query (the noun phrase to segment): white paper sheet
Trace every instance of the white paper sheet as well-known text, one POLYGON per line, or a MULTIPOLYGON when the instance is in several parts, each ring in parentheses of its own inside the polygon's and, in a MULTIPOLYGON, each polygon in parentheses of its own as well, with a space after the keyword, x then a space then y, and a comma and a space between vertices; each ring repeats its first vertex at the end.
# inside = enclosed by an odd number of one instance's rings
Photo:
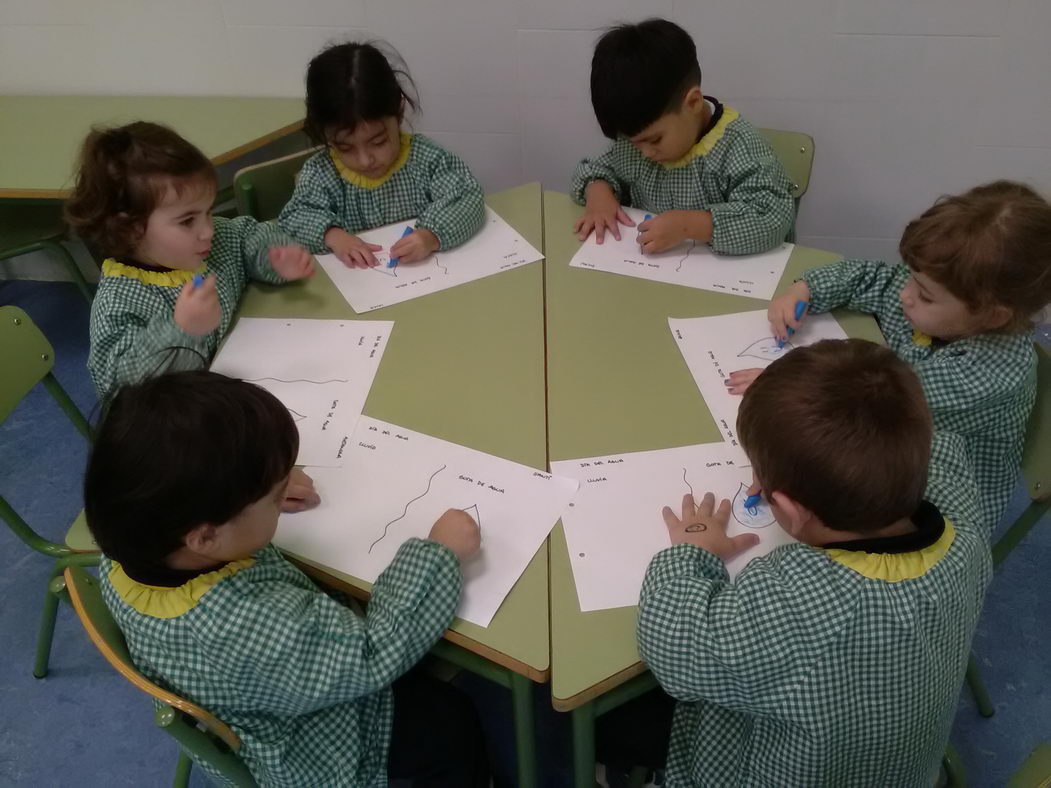
POLYGON ((333 255, 321 255, 316 258, 354 311, 359 314, 429 294, 541 260, 544 256, 497 214, 487 207, 485 225, 474 237, 459 247, 435 253, 425 260, 414 263, 400 263, 393 269, 388 267, 390 247, 401 238, 406 227, 414 227, 416 219, 407 220, 358 234, 362 240, 383 246, 383 251, 374 253, 380 265, 366 269, 348 268, 333 255))
POLYGON ((753 475, 741 451, 723 442, 555 462, 550 464, 554 473, 579 480, 580 488, 562 517, 581 611, 637 605, 645 571, 652 557, 671 543, 662 515, 663 506, 669 506, 679 516, 683 496, 691 492, 699 503, 706 492, 713 492, 720 502, 724 497, 732 500, 732 512, 727 531, 731 536, 750 532, 759 535, 761 543, 725 564, 732 580, 754 558, 765 554, 777 547, 794 541, 775 521, 765 501, 749 513, 742 505, 753 475))
MULTIPOLYGON (((597 243, 593 232, 570 261, 571 266, 597 270, 690 287, 766 299, 772 298, 795 245, 786 242, 765 253, 746 256, 715 255, 704 243, 691 241, 659 254, 644 255, 636 241, 638 233, 635 228, 621 226, 621 241, 617 240, 607 232, 601 245, 597 243)), ((631 208, 623 208, 637 224, 644 220, 645 212, 631 208)))
POLYGON ((211 366, 213 371, 251 381, 273 393, 289 409, 300 433, 299 465, 340 466, 344 461, 344 451, 363 408, 394 324, 389 321, 377 321, 241 318, 218 352, 211 366))
POLYGON ((435 521, 449 508, 466 509, 481 526, 481 552, 463 567, 465 582, 458 615, 485 628, 561 515, 577 487, 576 482, 381 421, 362 416, 348 449, 343 469, 309 468, 323 503, 308 512, 282 515, 274 542, 284 550, 372 582, 391 561, 402 542, 411 537, 426 537, 435 521))
POLYGON ((681 319, 669 318, 669 327, 704 399, 725 440, 737 446, 736 420, 742 396, 729 394, 724 382, 732 372, 748 368, 765 367, 794 348, 809 345, 824 339, 846 339, 847 335, 831 315, 825 314, 807 316, 798 332, 788 340, 783 348, 778 348, 776 339, 772 337, 765 309, 747 312, 697 318, 681 319))

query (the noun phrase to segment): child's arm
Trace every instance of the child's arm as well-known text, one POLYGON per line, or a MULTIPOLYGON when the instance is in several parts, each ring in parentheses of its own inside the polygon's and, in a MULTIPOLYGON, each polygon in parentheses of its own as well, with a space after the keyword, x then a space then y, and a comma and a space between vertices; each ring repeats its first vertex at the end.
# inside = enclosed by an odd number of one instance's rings
MULTIPOLYGON (((657 554, 647 569, 641 593, 637 632, 640 654, 666 692, 682 702, 708 700, 726 708, 749 714, 775 713, 789 692, 800 667, 801 628, 818 643, 821 636, 812 631, 813 615, 801 619, 788 597, 792 592, 805 593, 794 584, 782 589, 784 579, 775 577, 766 582, 769 572, 753 565, 731 585, 722 561, 711 553, 690 544, 679 544, 657 554)), ((835 627, 835 616, 831 613, 824 625, 835 627)))
POLYGON ((615 156, 614 150, 615 146, 611 145, 606 152, 595 158, 584 158, 577 166, 572 177, 571 186, 571 197, 577 204, 585 205, 587 197, 586 192, 588 186, 596 180, 601 180, 607 183, 620 203, 624 202, 627 185, 618 177, 614 166, 615 156))
POLYGON ((138 382, 148 377, 166 372, 207 368, 213 346, 210 339, 221 318, 214 278, 211 274, 198 289, 191 283, 185 284, 173 311, 158 298, 151 298, 149 287, 130 280, 123 280, 99 289, 92 309, 89 369, 101 399, 121 385, 138 382))
POLYGON ((882 316, 892 310, 900 311, 899 293, 908 277, 908 267, 869 260, 846 260, 807 270, 801 278, 810 290, 808 313, 819 313, 841 308, 882 316))
POLYGON ((314 253, 327 253, 329 250, 325 242, 325 234, 331 227, 344 228, 335 200, 340 184, 338 177, 331 172, 332 164, 326 160, 327 150, 307 160, 297 178, 293 195, 279 214, 278 223, 283 230, 314 253))
MULTIPOLYGON (((485 203, 481 187, 463 160, 454 154, 431 143, 430 160, 428 166, 429 183, 426 191, 430 202, 420 213, 416 227, 428 230, 437 238, 439 250, 449 249, 464 243, 481 229, 485 221, 485 203)), ((417 136, 417 145, 421 144, 417 136)))
POLYGON ((937 430, 933 434, 925 498, 936 506, 944 516, 958 528, 981 526, 980 530, 985 539, 989 540, 996 524, 983 522, 979 504, 980 496, 972 466, 968 457, 964 438, 955 433, 937 430))
POLYGON ((739 137, 727 155, 723 176, 724 184, 724 202, 708 205, 711 216, 711 238, 709 242, 713 251, 723 254, 737 255, 761 253, 774 248, 784 241, 792 225, 794 214, 794 201, 789 192, 790 184, 779 161, 764 140, 755 132, 739 137))
POLYGON ((306 250, 293 240, 274 222, 259 222, 251 217, 243 216, 232 219, 217 217, 215 221, 217 238, 221 227, 224 234, 229 233, 237 238, 247 279, 274 284, 279 284, 313 275, 312 258, 306 250))
POLYGON ((303 714, 380 692, 417 663, 450 625, 459 599, 462 579, 456 554, 434 541, 410 539, 400 547, 394 559, 376 580, 364 619, 317 590, 281 586, 277 594, 265 588, 237 608, 238 626, 231 628, 228 638, 219 637, 214 650, 215 657, 230 674, 250 675, 253 685, 260 688, 260 711, 273 711, 284 714, 303 714), (243 637, 246 632, 260 632, 258 639, 243 637))

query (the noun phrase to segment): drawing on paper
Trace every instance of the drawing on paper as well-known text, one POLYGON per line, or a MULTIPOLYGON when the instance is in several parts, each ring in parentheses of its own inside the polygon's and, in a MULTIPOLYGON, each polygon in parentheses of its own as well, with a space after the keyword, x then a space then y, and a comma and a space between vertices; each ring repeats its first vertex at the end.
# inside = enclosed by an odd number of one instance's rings
POLYGON ((746 527, 753 529, 763 529, 774 523, 774 517, 767 502, 761 501, 757 506, 745 507, 744 502, 748 495, 748 485, 742 481, 732 503, 732 513, 737 522, 746 527))
POLYGON ((774 337, 766 337, 752 343, 739 353, 737 354, 739 358, 750 357, 763 361, 770 362, 779 358, 794 347, 791 342, 786 341, 782 346, 778 346, 778 340, 774 337))
POLYGON ((405 518, 408 512, 409 507, 415 502, 425 497, 430 491, 434 478, 444 470, 446 469, 447 465, 443 465, 432 473, 428 480, 426 489, 419 495, 406 502, 402 514, 387 523, 384 527, 383 532, 370 546, 368 552, 371 554, 374 547, 387 536, 389 528, 395 523, 405 518))
POLYGON ((686 252, 683 256, 679 261, 677 266, 675 270, 680 273, 684 261, 692 254, 695 249, 697 244, 696 240, 691 240, 688 248, 686 252))
POLYGON ((285 406, 293 418, 293 421, 297 423, 307 418, 305 414, 300 413, 292 408, 285 406))
POLYGON ((245 382, 260 383, 263 381, 271 381, 288 384, 295 383, 307 383, 319 385, 324 385, 334 383, 348 383, 349 379, 333 379, 323 380, 301 379, 293 379, 289 380, 273 377, 263 377, 254 379, 244 379, 245 382))
MULTIPOLYGON (((444 274, 448 274, 448 267, 439 262, 440 254, 432 254, 428 259, 415 263, 406 263, 406 269, 414 272, 421 270, 433 262, 434 266, 444 274)), ((398 278, 398 271, 402 269, 398 266, 392 269, 387 266, 389 259, 389 255, 376 255, 379 262, 379 265, 370 267, 370 270, 394 278, 398 278)))
POLYGON ((473 510, 474 514, 472 516, 481 531, 482 523, 480 515, 477 504, 472 504, 471 506, 465 507, 464 506, 462 510, 469 513, 473 510))

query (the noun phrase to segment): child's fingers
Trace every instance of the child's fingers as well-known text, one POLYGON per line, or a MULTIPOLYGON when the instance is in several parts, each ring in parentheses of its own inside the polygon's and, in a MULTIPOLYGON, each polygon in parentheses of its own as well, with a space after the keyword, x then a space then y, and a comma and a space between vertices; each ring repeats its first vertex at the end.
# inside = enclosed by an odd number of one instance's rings
POLYGON ((365 246, 371 251, 382 251, 383 248, 382 245, 370 243, 365 242, 365 246))
POLYGON ((594 230, 597 244, 602 244, 605 237, 605 226, 601 219, 594 220, 594 230))
POLYGON ((615 214, 612 218, 605 219, 605 222, 610 232, 617 241, 621 240, 619 225, 615 214))
POLYGON ((706 492, 701 502, 697 507, 697 515, 704 517, 708 517, 713 514, 715 507, 715 498, 714 494, 710 492, 706 492))
POLYGON ((615 218, 619 223, 629 227, 635 227, 635 222, 626 213, 622 208, 618 208, 615 218))
POLYGON ((681 507, 681 515, 682 521, 692 520, 698 514, 698 508, 692 494, 688 493, 683 496, 681 507))
POLYGON ((731 510, 731 502, 727 499, 723 499, 715 513, 715 518, 721 525, 725 529, 728 523, 731 510))
POLYGON ((722 557, 724 561, 736 556, 757 545, 760 540, 758 535, 753 533, 745 533, 729 538, 729 548, 723 552, 722 557))
POLYGON ((662 508, 662 516, 668 529, 675 529, 680 525, 680 521, 670 507, 666 506, 662 508))

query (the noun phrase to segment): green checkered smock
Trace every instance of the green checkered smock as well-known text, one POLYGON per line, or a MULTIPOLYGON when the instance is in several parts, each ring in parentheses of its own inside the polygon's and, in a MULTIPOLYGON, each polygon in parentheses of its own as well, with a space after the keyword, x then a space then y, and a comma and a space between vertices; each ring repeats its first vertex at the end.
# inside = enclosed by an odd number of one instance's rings
MULTIPOLYGON (((642 586, 638 632, 640 653, 666 692, 677 699, 667 763, 666 786, 932 786, 948 739, 974 631, 992 569, 986 530, 978 525, 976 493, 959 435, 938 436, 926 494, 948 520, 937 544, 945 551, 916 575, 895 581, 871 578, 840 561, 838 553, 867 560, 874 555, 791 544, 751 561, 732 585, 720 559, 690 544, 662 550, 651 562, 642 586)), ((893 565, 902 555, 877 555, 893 565)))
POLYGON ((206 368, 228 329, 248 279, 277 284, 285 281, 270 267, 268 251, 270 247, 290 244, 291 240, 272 223, 259 223, 249 217, 230 219, 215 217, 211 252, 199 271, 149 271, 113 260, 106 260, 91 312, 88 367, 100 399, 116 388, 163 372, 206 368), (174 320, 174 306, 182 288, 197 273, 215 273, 222 320, 217 330, 202 336, 192 336, 182 331, 174 320))
POLYGON ((983 523, 991 530, 999 523, 1011 495, 1019 471, 1027 423, 1036 397, 1036 357, 1032 331, 1012 335, 984 334, 943 344, 915 331, 903 313, 899 296, 909 276, 909 267, 876 261, 849 260, 813 269, 802 275, 812 292, 811 312, 822 312, 841 307, 874 315, 888 344, 900 358, 912 364, 923 385, 936 429, 955 432, 963 436, 979 489, 983 523))
POLYGON ((135 666, 152 681, 203 707, 232 728, 242 740, 240 754, 260 786, 387 786, 387 760, 393 709, 390 684, 416 664, 451 624, 461 589, 461 574, 455 554, 435 542, 410 538, 377 580, 364 619, 332 599, 270 545, 253 556, 254 560, 237 562, 171 590, 131 582, 116 564, 105 558, 99 570, 104 598, 127 641, 135 666), (173 598, 171 605, 156 604, 165 594, 173 598), (166 617, 140 612, 153 606, 166 617), (180 607, 179 598, 192 600, 180 607))
POLYGON ((657 163, 645 158, 627 138, 618 138, 600 157, 581 160, 572 177, 571 195, 578 204, 585 204, 585 188, 594 180, 603 180, 610 184, 621 203, 656 214, 671 210, 709 210, 712 215, 714 232, 709 246, 717 253, 731 255, 755 254, 773 249, 784 241, 793 224, 794 208, 790 182, 774 152, 758 132, 733 109, 723 106, 721 117, 684 158, 672 163, 657 163))
POLYGON ((484 198, 480 185, 462 160, 423 135, 402 133, 402 154, 388 174, 378 179, 370 179, 348 170, 335 160, 328 149, 320 151, 305 162, 297 180, 295 191, 278 218, 281 227, 315 253, 329 253, 323 237, 330 227, 339 227, 353 234, 418 216, 416 227, 431 230, 439 240, 441 250, 461 245, 480 230, 485 220, 484 198))

